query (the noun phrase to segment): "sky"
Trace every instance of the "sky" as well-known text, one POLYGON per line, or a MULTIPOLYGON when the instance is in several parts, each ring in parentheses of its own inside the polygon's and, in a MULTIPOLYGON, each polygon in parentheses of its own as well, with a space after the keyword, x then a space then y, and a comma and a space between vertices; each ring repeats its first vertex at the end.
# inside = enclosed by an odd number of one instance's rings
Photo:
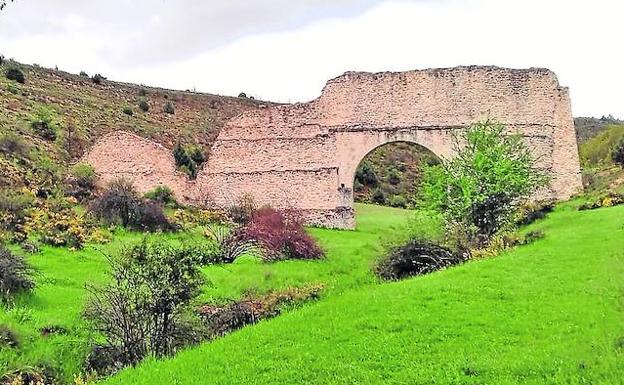
POLYGON ((561 84, 570 88, 574 116, 612 116, 624 118, 624 2, 620 0, 251 0, 107 0, 15 0, 0 12, 0 53, 25 63, 54 67, 71 72, 100 73, 112 80, 236 96, 242 91, 261 99, 282 102, 305 102, 318 97, 326 81, 348 71, 397 71, 463 65, 495 65, 514 68, 545 67, 555 71, 561 84))

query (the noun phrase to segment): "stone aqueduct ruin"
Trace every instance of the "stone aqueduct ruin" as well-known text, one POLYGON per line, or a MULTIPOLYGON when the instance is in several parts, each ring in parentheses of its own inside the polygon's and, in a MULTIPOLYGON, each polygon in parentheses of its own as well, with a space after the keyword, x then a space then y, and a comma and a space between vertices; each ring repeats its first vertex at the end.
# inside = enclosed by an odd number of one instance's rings
POLYGON ((101 139, 84 158, 95 167, 103 182, 119 176, 131 177, 140 191, 147 191, 162 183, 173 189, 178 199, 188 203, 227 206, 244 194, 251 194, 257 203, 300 210, 309 224, 340 228, 354 228, 353 186, 355 170, 362 159, 375 148, 391 142, 404 141, 421 145, 442 158, 454 156, 452 133, 480 119, 493 118, 505 124, 510 132, 518 132, 524 137, 540 164, 552 177, 550 186, 542 194, 564 200, 582 188, 577 147, 567 88, 561 87, 554 73, 546 69, 515 70, 492 67, 457 67, 393 73, 347 73, 328 82, 319 98, 308 103, 274 106, 246 112, 228 122, 209 151, 209 160, 194 182, 176 170, 171 151, 153 142, 125 132, 116 132, 101 139))

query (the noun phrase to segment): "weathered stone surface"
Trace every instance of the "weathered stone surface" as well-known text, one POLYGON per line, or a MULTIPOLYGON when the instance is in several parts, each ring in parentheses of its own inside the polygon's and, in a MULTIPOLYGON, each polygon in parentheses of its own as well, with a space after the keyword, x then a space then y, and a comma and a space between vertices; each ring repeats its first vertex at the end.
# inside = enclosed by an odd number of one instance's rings
POLYGON ((453 133, 480 119, 493 118, 507 125, 509 131, 522 133, 541 166, 552 176, 552 184, 540 194, 564 200, 582 189, 577 147, 567 88, 560 86, 554 73, 546 69, 513 70, 494 67, 458 67, 395 73, 347 73, 328 82, 319 98, 309 103, 277 106, 246 112, 225 124, 211 150, 208 163, 195 182, 190 182, 175 171, 171 153, 140 138, 117 133, 98 143, 86 158, 106 180, 116 174, 134 177, 140 189, 146 190, 159 183, 168 184, 184 201, 202 204, 209 202, 223 206, 230 204, 243 194, 252 194, 258 203, 301 209, 310 223, 342 228, 354 228, 352 183, 359 163, 369 152, 386 143, 404 141, 422 145, 441 157, 453 157, 453 133))

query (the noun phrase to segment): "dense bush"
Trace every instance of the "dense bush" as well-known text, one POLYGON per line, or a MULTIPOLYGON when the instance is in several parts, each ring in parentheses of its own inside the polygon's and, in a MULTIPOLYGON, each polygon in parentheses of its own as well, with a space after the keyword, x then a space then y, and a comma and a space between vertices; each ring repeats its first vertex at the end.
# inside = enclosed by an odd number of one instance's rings
POLYGON ((253 196, 248 194, 243 194, 232 204, 226 209, 226 215, 230 221, 239 226, 245 226, 249 224, 255 211, 258 209, 253 196))
POLYGON ((204 281, 196 253, 192 248, 175 248, 167 244, 145 242, 126 251, 117 257, 109 257, 111 278, 109 283, 102 287, 89 286, 90 297, 83 314, 105 338, 107 346, 115 350, 125 365, 133 365, 149 355, 160 356, 170 355, 193 339, 194 331, 188 325, 193 323, 191 304, 199 294, 204 281))
POLYGON ((199 209, 190 207, 192 208, 178 208, 173 214, 172 224, 178 228, 189 230, 201 226, 206 226, 214 224, 223 224, 226 222, 226 218, 222 210, 199 209))
POLYGON ((131 107, 127 106, 125 106, 122 111, 125 115, 131 116, 133 115, 133 111, 131 107))
POLYGON ((41 106, 35 110, 35 115, 31 116, 30 126, 38 135, 47 140, 53 141, 56 140, 58 133, 58 125, 56 121, 56 115, 54 111, 45 107, 41 106))
POLYGON ((174 114, 175 112, 174 106, 172 102, 171 101, 167 101, 164 106, 163 108, 163 112, 169 114, 174 114))
POLYGON ((39 203, 37 207, 31 210, 27 224, 27 232, 39 235, 39 239, 42 243, 57 247, 64 246, 76 249, 81 249, 88 239, 92 225, 88 221, 83 212, 75 209, 74 205, 75 201, 60 197, 53 197, 39 203))
POLYGON ((9 190, 0 190, 0 230, 12 233, 15 241, 23 241, 27 236, 25 227, 28 216, 28 211, 32 208, 34 200, 31 194, 25 192, 9 190))
POLYGON ((366 162, 363 162, 356 171, 355 179, 364 186, 375 187, 378 185, 378 179, 376 174, 370 164, 366 162))
POLYGON ((516 215, 516 225, 527 225, 536 221, 537 220, 545 218, 547 214, 553 211, 555 206, 553 201, 532 201, 524 204, 520 206, 518 211, 516 215))
POLYGON ((33 279, 34 270, 26 261, 23 257, 14 254, 4 246, 0 245, 0 298, 3 302, 9 300, 11 296, 15 294, 32 290, 35 286, 33 279))
POLYGON ((309 234, 307 234, 300 219, 296 213, 288 211, 279 211, 268 207, 257 210, 253 215, 250 223, 246 226, 236 230, 236 235, 239 239, 258 242, 259 246, 263 248, 263 259, 268 260, 295 259, 317 259, 323 257, 324 253, 309 234))
POLYGON ((412 276, 425 274, 448 267, 461 262, 467 258, 463 255, 455 253, 444 247, 420 240, 412 239, 402 246, 396 247, 391 250, 386 257, 379 261, 375 269, 376 273, 380 278, 388 280, 397 280, 412 276))
POLYGON ((18 347, 19 343, 18 338, 16 334, 12 329, 5 325, 0 325, 0 350, 6 347, 10 348, 14 348, 18 347))
POLYGON ((91 199, 96 187, 96 181, 97 177, 94 168, 87 164, 78 164, 73 167, 66 180, 65 187, 65 193, 81 202, 91 199))
POLYGON ((614 163, 624 168, 624 138, 622 138, 614 147, 612 151, 612 159, 614 163))
POLYGON ((24 84, 25 82, 25 76, 22 70, 19 68, 15 66, 10 66, 12 67, 7 68, 5 72, 5 77, 9 80, 15 81, 19 83, 24 84))
POLYGON ((254 240, 250 240, 240 236, 226 227, 215 225, 211 225, 206 228, 204 235, 211 241, 209 251, 202 260, 202 264, 225 263, 232 263, 238 258, 245 255, 253 254, 257 251, 254 240))
POLYGON ((160 185, 152 190, 144 194, 144 197, 149 200, 162 205, 170 205, 174 206, 177 205, 174 195, 173 191, 167 186, 163 185, 160 185))
POLYGON ((186 173, 191 179, 195 179, 200 167, 206 160, 203 150, 200 146, 191 144, 185 144, 177 143, 173 150, 173 155, 178 169, 186 173))
POLYGON ((139 109, 140 109, 144 112, 148 112, 150 108, 150 107, 147 101, 145 100, 140 100, 138 104, 139 109))
POLYGON ((386 200, 386 196, 382 189, 380 189, 378 188, 373 191, 371 198, 374 203, 381 204, 385 204, 386 200))
POLYGON ((91 203, 90 208, 95 216, 109 225, 118 225, 137 230, 155 231, 159 230, 164 231, 169 231, 173 229, 161 206, 152 202, 148 202, 139 197, 131 182, 123 178, 121 179, 113 180, 103 194, 91 203))
POLYGON ((483 246, 498 232, 513 224, 513 218, 519 205, 547 181, 544 173, 535 167, 535 161, 530 150, 519 135, 507 135, 503 125, 488 120, 474 124, 455 138, 455 151, 457 156, 445 162, 441 165, 425 166, 421 197, 422 207, 440 212, 445 217, 449 228, 462 229, 466 232, 466 239, 475 246, 483 246))
POLYGON ((23 137, 17 134, 11 132, 0 135, 0 151, 5 154, 10 154, 19 158, 29 158, 30 154, 30 147, 23 137))
POLYGON ((271 318, 279 315, 284 307, 291 307, 312 300, 318 299, 323 287, 316 285, 300 288, 292 288, 282 291, 272 292, 259 297, 254 297, 250 296, 238 301, 223 305, 204 305, 199 309, 199 313, 207 328, 207 333, 209 338, 214 338, 228 333, 267 318, 271 318))
POLYGON ((102 76, 101 74, 97 73, 92 76, 91 79, 93 83, 98 85, 102 83, 105 79, 106 81, 106 77, 102 76))
POLYGON ((400 195, 394 195, 388 200, 388 204, 393 207, 403 208, 407 208, 408 203, 406 198, 400 195))
POLYGON ((88 78, 89 77, 88 73, 83 70, 84 71, 80 71, 79 76, 88 78))

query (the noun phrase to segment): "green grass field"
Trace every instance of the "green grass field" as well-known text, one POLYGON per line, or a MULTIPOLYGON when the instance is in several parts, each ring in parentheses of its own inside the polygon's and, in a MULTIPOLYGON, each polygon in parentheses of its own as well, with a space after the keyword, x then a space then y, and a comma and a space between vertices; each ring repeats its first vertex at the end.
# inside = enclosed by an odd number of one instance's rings
MULTIPOLYGON (((288 261, 266 264, 246 258, 231 265, 204 268, 210 282, 201 297, 206 301, 236 298, 249 291, 259 292, 320 282, 327 286, 321 300, 225 337, 187 350, 168 360, 150 360, 106 380, 105 384, 446 384, 621 384, 624 373, 624 207, 578 212, 566 203, 544 220, 526 228, 544 230, 546 238, 491 259, 476 261, 426 276, 395 283, 379 283, 370 272, 374 261, 383 252, 383 244, 404 233, 410 211, 358 204, 358 231, 310 230, 327 251, 327 258, 320 261, 288 261)), ((29 258, 39 271, 36 293, 19 298, 14 308, 0 313, 0 322, 18 330, 21 343, 20 349, 0 349, 0 373, 16 367, 43 366, 54 368, 69 382, 80 371, 92 335, 80 316, 85 297, 84 283, 104 281, 106 268, 103 256, 142 239, 139 233, 119 233, 110 245, 89 247, 77 252, 47 247, 29 258), (42 336, 38 330, 46 326, 61 326, 67 329, 66 335, 42 336)), ((198 239, 197 233, 160 236, 173 243, 198 239)), ((421 220, 421 224, 434 227, 436 222, 421 220)))
MULTIPOLYGON (((335 295, 280 317, 240 331, 216 341, 188 350, 169 360, 151 360, 109 379, 106 384, 603 384, 624 384, 624 206, 579 213, 565 204, 546 219, 530 227, 547 232, 545 238, 492 259, 476 261, 441 272, 396 283, 364 285, 335 295)), ((326 244, 334 244, 329 257, 355 260, 354 254, 369 255, 376 236, 358 232, 316 231, 316 235, 326 244)), ((391 212, 378 208, 367 208, 361 215, 363 229, 383 229, 393 225, 391 212)))

